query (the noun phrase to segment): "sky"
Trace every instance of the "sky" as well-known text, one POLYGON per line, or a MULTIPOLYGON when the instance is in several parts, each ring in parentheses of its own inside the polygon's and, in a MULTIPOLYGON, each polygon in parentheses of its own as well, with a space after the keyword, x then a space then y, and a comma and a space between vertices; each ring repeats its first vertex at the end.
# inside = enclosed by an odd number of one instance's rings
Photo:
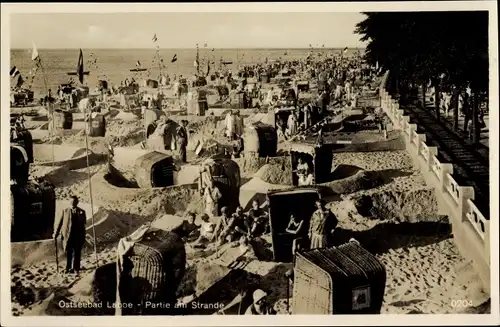
POLYGON ((310 45, 340 48, 347 47, 365 47, 354 32, 355 25, 365 18, 361 13, 349 12, 345 13, 331 12, 307 13, 295 12, 286 13, 274 12, 257 13, 235 12, 182 12, 176 13, 169 12, 165 13, 101 13, 75 14, 71 13, 11 14, 10 19, 11 48, 31 48, 33 41, 38 48, 100 48, 153 48, 152 36, 156 33, 158 40, 158 45, 162 48, 194 48, 198 42, 202 47, 206 42, 210 48, 306 48, 310 45))

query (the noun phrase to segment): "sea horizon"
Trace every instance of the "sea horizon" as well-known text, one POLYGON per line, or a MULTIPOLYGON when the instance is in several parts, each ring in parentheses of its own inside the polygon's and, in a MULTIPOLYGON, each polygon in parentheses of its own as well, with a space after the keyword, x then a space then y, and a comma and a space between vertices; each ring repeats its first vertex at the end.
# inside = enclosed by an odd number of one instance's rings
MULTIPOLYGON (((306 49, 315 50, 341 50, 346 47, 288 47, 290 48, 282 47, 199 47, 200 50, 206 49, 227 50, 308 50, 306 49)), ((73 48, 43 48, 37 47, 37 50, 51 51, 68 50, 76 50, 83 49, 105 51, 130 50, 128 51, 147 50, 156 50, 156 47, 146 48, 147 47, 131 48, 87 48, 83 47, 73 48)), ((167 47, 160 47, 159 50, 196 50, 196 47, 183 48, 167 47)), ((10 51, 27 50, 32 50, 31 46, 30 48, 10 48, 10 51)), ((348 49, 353 50, 362 50, 366 47, 347 47, 348 49)))

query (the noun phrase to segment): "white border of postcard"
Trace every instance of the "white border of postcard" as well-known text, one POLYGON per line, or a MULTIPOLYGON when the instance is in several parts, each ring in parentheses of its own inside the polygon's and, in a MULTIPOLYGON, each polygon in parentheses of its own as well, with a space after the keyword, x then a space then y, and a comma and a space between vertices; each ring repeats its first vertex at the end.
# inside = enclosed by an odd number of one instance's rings
MULTIPOLYGON (((13 317, 11 313, 10 280, 10 251, 8 237, 10 211, 7 185, 9 185, 8 153, 1 150, 1 179, 2 193, 1 246, 1 325, 6 326, 216 326, 229 325, 233 326, 306 325, 427 325, 499 325, 499 271, 498 258, 499 240, 498 233, 491 233, 491 315, 400 315, 306 316, 302 315, 278 316, 189 316, 174 317, 166 316, 151 317, 141 316, 114 317, 13 317)), ((425 11, 448 10, 489 10, 490 26, 489 36, 490 48, 490 105, 493 109, 490 113, 490 140, 498 142, 498 22, 496 1, 459 1, 451 2, 416 1, 411 2, 321 3, 217 3, 179 4, 113 3, 104 4, 60 3, 39 3, 9 4, 1 3, 2 75, 2 109, 9 107, 9 87, 8 72, 10 68, 10 22, 9 15, 13 13, 60 13, 167 12, 283 12, 285 7, 287 12, 356 12, 379 11, 425 11)), ((492 200, 498 198, 498 170, 493 168, 490 172, 491 188, 491 231, 498 231, 498 201, 492 200)), ((1 148, 8 148, 8 110, 1 110, 2 120, 1 148)), ((491 167, 498 167, 498 150, 495 145, 491 157, 491 167)))

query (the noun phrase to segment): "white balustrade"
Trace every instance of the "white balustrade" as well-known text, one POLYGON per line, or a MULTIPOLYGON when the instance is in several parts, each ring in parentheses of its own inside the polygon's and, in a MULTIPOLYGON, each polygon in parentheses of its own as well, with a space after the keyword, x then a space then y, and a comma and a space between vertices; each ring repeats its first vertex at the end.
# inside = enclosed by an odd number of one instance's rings
POLYGON ((425 162, 428 162, 429 158, 429 149, 426 144, 425 142, 426 140, 426 135, 424 134, 416 134, 418 135, 419 143, 419 155, 420 155, 424 158, 425 162))
MULTIPOLYGON (((419 144, 417 130, 417 125, 415 124, 410 124, 414 126, 411 128, 412 132, 412 138, 413 144, 418 145, 419 144)), ((417 145, 417 150, 418 150, 418 146, 417 145)), ((418 153, 418 151, 416 152, 418 153)))
POLYGON ((487 234, 489 234, 489 222, 482 214, 473 202, 472 200, 467 200, 467 209, 466 216, 468 220, 472 225, 483 241, 487 239, 487 234))
POLYGON ((444 182, 445 188, 453 199, 454 199, 457 204, 459 203, 460 194, 459 193, 459 186, 457 182, 455 181, 451 175, 447 173, 445 176, 445 180, 444 182))
POLYGON ((441 174, 441 168, 440 163, 436 156, 434 155, 431 159, 431 168, 434 173, 438 179, 439 181, 441 174))
POLYGON ((417 156, 421 156, 427 164, 426 171, 432 171, 439 183, 440 187, 439 192, 447 192, 457 205, 455 207, 456 212, 462 214, 461 222, 466 221, 471 224, 476 232, 484 242, 485 250, 485 257, 489 257, 489 221, 479 210, 474 203, 474 188, 467 186, 461 186, 453 179, 453 165, 440 163, 437 157, 438 151, 437 147, 426 145, 426 135, 417 133, 417 124, 409 124, 409 117, 404 115, 404 111, 400 109, 399 102, 391 97, 386 88, 389 74, 388 70, 383 76, 380 90, 381 106, 384 111, 391 119, 395 127, 402 129, 405 134, 409 136, 409 143, 416 145, 417 156))

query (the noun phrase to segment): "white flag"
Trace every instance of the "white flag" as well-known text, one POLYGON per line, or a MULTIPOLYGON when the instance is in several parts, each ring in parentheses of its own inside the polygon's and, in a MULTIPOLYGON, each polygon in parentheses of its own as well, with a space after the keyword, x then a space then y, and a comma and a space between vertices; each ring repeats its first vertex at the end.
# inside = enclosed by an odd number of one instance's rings
POLYGON ((32 60, 36 60, 39 59, 39 55, 35 44, 32 40, 33 47, 32 56, 32 60))

